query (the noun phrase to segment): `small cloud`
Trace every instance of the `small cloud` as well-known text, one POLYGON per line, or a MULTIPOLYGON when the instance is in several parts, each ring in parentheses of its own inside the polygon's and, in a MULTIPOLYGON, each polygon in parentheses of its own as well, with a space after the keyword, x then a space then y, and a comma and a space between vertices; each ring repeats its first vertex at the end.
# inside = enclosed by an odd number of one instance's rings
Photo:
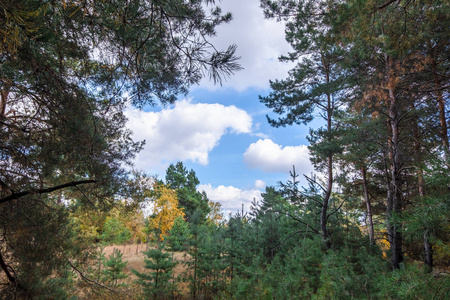
MULTIPOLYGON (((230 213, 234 214, 242 209, 242 204, 244 204, 244 211, 247 212, 250 210, 250 207, 253 200, 260 201, 262 200, 261 194, 261 190, 258 188, 256 188, 257 183, 255 181, 255 188, 247 189, 241 189, 231 186, 227 186, 221 185, 217 187, 213 187, 209 184, 203 184, 198 186, 197 190, 201 191, 205 191, 209 199, 212 201, 221 203, 223 212, 227 215, 230 213)), ((265 185, 264 181, 258 180, 257 181, 260 186, 262 182, 265 185)))
POLYGON ((260 138, 264 139, 268 139, 268 135, 267 135, 263 133, 257 132, 259 133, 254 133, 253 135, 260 138))
POLYGON ((254 186, 256 189, 261 190, 265 188, 266 184, 264 181, 260 180, 256 180, 254 186))
POLYGON ((252 143, 246 150, 244 154, 244 161, 248 167, 261 170, 268 173, 275 172, 286 173, 290 171, 294 164, 299 174, 309 174, 314 170, 309 158, 309 151, 306 145, 294 146, 287 146, 283 147, 275 143, 269 139, 259 139, 256 143, 252 143))

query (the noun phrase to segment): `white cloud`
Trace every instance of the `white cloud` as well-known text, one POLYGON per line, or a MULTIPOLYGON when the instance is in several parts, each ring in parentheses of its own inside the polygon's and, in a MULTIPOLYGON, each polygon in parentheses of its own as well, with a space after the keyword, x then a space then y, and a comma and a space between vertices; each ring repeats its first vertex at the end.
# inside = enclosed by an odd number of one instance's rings
MULTIPOLYGON (((239 61, 244 70, 236 73, 223 84, 225 88, 230 87, 240 91, 244 90, 250 87, 257 88, 269 88, 269 79, 282 79, 286 77, 288 70, 292 68, 293 64, 282 63, 278 61, 278 57, 292 51, 290 45, 286 42, 284 33, 285 27, 283 23, 270 20, 264 18, 263 11, 260 7, 260 0, 227 0, 219 3, 224 12, 231 12, 233 15, 233 19, 230 23, 221 25, 217 29, 217 36, 210 40, 219 49, 226 49, 229 45, 234 44, 238 45, 237 55, 241 57, 239 61)), ((218 89, 219 87, 212 84, 207 77, 201 82, 201 87, 212 89, 218 89)))
POLYGON ((275 143, 269 139, 260 140, 255 143, 252 143, 246 150, 244 154, 244 160, 247 166, 251 168, 260 169, 265 172, 279 172, 286 173, 292 170, 292 166, 295 165, 297 173, 302 174, 309 174, 314 170, 309 159, 309 152, 306 145, 294 146, 287 146, 283 147, 275 143))
POLYGON ((230 213, 234 214, 242 209, 242 204, 244 204, 244 211, 247 212, 250 210, 251 203, 255 198, 257 202, 262 200, 261 194, 261 190, 257 188, 244 189, 240 189, 232 186, 227 186, 221 185, 217 187, 213 187, 209 184, 202 184, 197 187, 197 190, 201 191, 205 191, 209 199, 212 201, 221 203, 222 207, 222 211, 227 215, 230 213))
POLYGON ((187 100, 177 101, 176 106, 157 112, 147 112, 131 108, 126 111, 126 115, 129 120, 126 125, 133 131, 133 140, 147 140, 144 150, 139 153, 136 160, 136 167, 140 169, 161 168, 167 164, 179 160, 190 160, 204 165, 208 164, 209 152, 216 146, 223 135, 229 133, 250 133, 252 126, 252 117, 244 111, 234 106, 226 106, 219 104, 194 104, 187 100))
POLYGON ((254 185, 256 189, 261 189, 265 188, 266 184, 264 181, 260 180, 256 180, 254 185))

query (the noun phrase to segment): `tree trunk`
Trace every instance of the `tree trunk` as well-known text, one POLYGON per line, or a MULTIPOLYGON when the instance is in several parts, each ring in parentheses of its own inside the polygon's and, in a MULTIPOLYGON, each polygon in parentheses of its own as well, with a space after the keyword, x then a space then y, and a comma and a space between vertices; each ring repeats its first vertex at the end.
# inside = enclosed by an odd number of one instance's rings
POLYGON ((0 251, 0 267, 4 272, 9 281, 13 284, 16 284, 16 280, 15 278, 10 272, 7 265, 6 264, 0 251))
POLYGON ((444 154, 446 159, 448 159, 450 148, 448 134, 448 130, 446 116, 445 103, 442 91, 438 89, 441 87, 440 84, 437 72, 437 54, 434 50, 432 61, 432 68, 434 83, 437 89, 436 93, 438 105, 440 125, 441 129, 440 131, 441 137, 441 141, 444 148, 444 154))
POLYGON ((371 245, 375 244, 374 234, 374 230, 372 214, 372 209, 370 201, 370 199, 368 191, 368 186, 366 176, 366 171, 367 171, 365 167, 361 167, 362 176, 363 180, 364 194, 366 202, 367 211, 369 222, 369 237, 371 245))
MULTIPOLYGON (((426 227, 423 234, 424 248, 424 262, 426 266, 427 272, 431 272, 433 269, 433 258, 432 245, 430 241, 430 236, 429 232, 426 227)), ((423 176, 423 172, 421 166, 417 166, 418 189, 419 193, 419 197, 423 206, 423 200, 425 196, 425 184, 423 176)), ((417 121, 415 121, 414 127, 415 147, 415 151, 417 158, 417 162, 419 163, 420 156, 421 150, 421 144, 419 141, 419 137, 420 139, 417 121)))
POLYGON ((423 235, 424 241, 425 259, 425 263, 427 272, 431 273, 433 269, 433 256, 432 245, 430 241, 430 235, 428 230, 425 230, 423 235))
POLYGON ((399 114, 398 110, 399 106, 397 102, 395 91, 395 85, 396 79, 393 75, 393 63, 392 58, 386 55, 386 82, 389 95, 388 100, 389 105, 388 110, 389 119, 391 127, 391 145, 390 149, 391 165, 391 181, 389 187, 391 194, 391 198, 387 200, 392 202, 387 205, 393 208, 387 215, 388 221, 388 232, 391 236, 392 242, 390 246, 391 252, 392 267, 397 270, 400 266, 400 264, 403 260, 401 224, 393 220, 393 217, 397 217, 401 213, 403 205, 402 201, 401 178, 401 165, 402 155, 400 146, 399 125, 399 114))
POLYGON ((322 233, 325 243, 325 245, 327 249, 331 248, 331 242, 329 234, 327 229, 327 225, 328 213, 327 215, 329 201, 331 194, 333 180, 332 167, 332 157, 329 156, 327 159, 328 176, 328 180, 327 189, 324 197, 323 198, 322 208, 320 222, 321 229, 322 233))
POLYGON ((0 119, 5 118, 6 112, 6 107, 8 95, 9 95, 10 87, 11 86, 7 85, 0 91, 0 119))
MULTIPOLYGON (((333 180, 333 161, 332 154, 327 155, 327 169, 328 173, 327 188, 325 194, 323 198, 322 209, 320 219, 320 224, 322 233, 325 243, 326 248, 329 249, 331 248, 331 242, 328 230, 327 231, 328 208, 329 200, 331 196, 333 180)), ((332 127, 332 103, 331 94, 327 93, 327 132, 331 133, 332 127)), ((326 70, 326 81, 328 84, 330 80, 329 75, 329 69, 328 65, 324 63, 324 66, 326 70)), ((330 133, 327 137, 328 142, 331 142, 331 135, 330 133)))

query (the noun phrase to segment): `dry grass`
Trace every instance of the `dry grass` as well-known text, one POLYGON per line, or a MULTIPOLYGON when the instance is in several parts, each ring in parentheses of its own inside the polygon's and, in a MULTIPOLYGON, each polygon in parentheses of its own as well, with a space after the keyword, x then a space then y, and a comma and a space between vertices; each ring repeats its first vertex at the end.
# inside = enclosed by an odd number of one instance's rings
MULTIPOLYGON (((105 253, 105 257, 107 258, 113 253, 114 249, 119 249, 122 253, 122 260, 127 262, 127 265, 124 271, 127 275, 135 276, 131 273, 131 269, 135 269, 139 272, 149 271, 144 268, 144 260, 145 256, 142 252, 148 249, 148 244, 132 244, 130 245, 114 245, 108 246, 104 248, 103 253, 105 253)), ((171 252, 173 259, 179 262, 174 269, 174 273, 175 277, 186 272, 186 267, 183 262, 186 262, 188 258, 187 254, 183 252, 171 252)))
MULTIPOLYGON (((132 244, 128 245, 111 245, 104 248, 103 251, 107 259, 113 252, 115 248, 122 252, 122 260, 127 262, 127 264, 123 271, 128 277, 122 282, 135 289, 130 294, 135 294, 140 287, 136 286, 135 281, 138 278, 130 271, 133 269, 142 273, 151 271, 144 268, 144 263, 145 255, 142 253, 147 250, 149 246, 146 244, 132 244)), ((185 252, 170 252, 174 260, 178 262, 174 269, 174 277, 176 278, 181 275, 189 273, 185 264, 189 257, 185 252)), ((178 282, 178 289, 181 295, 189 295, 188 283, 184 282, 178 282)), ((135 297, 124 297, 127 299, 135 297)), ((122 299, 124 298, 120 297, 118 298, 122 299)))

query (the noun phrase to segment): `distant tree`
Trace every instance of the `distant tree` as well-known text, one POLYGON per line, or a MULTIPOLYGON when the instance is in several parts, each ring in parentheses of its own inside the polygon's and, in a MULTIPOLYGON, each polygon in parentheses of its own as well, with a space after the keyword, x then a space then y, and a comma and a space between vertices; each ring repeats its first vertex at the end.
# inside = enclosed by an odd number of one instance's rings
POLYGON ((103 229, 102 233, 99 237, 100 240, 106 243, 113 243, 122 244, 130 240, 132 236, 131 233, 121 221, 116 218, 112 217, 107 217, 103 229))
POLYGON ((184 166, 182 162, 177 162, 175 165, 171 164, 166 171, 166 183, 170 188, 175 190, 177 194, 180 205, 185 213, 187 221, 190 222, 195 211, 200 211, 204 221, 206 217, 210 211, 206 194, 197 191, 197 187, 200 183, 193 170, 188 171, 184 166))
POLYGON ((190 235, 189 225, 182 216, 178 216, 174 221, 172 228, 169 231, 165 239, 169 244, 170 250, 175 251, 183 251, 187 249, 189 243, 190 235))
POLYGON ((221 210, 222 205, 219 202, 209 201, 208 204, 210 211, 207 217, 208 221, 209 221, 217 225, 219 225, 221 221, 222 222, 224 218, 223 214, 221 210))
POLYGON ((152 193, 154 196, 153 214, 149 218, 151 228, 157 231, 160 241, 164 240, 164 236, 168 234, 168 233, 173 226, 176 219, 180 217, 184 217, 185 214, 179 204, 176 191, 161 183, 156 183, 154 189, 152 193))

